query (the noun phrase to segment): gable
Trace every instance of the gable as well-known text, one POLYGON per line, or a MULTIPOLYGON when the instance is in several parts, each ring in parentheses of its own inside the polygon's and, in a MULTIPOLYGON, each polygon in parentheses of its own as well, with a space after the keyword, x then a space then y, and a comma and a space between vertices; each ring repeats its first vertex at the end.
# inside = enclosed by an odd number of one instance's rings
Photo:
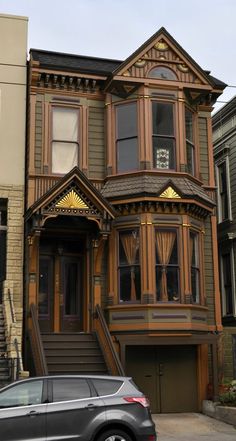
POLYGON ((211 85, 209 77, 206 73, 177 43, 163 27, 158 32, 145 43, 132 55, 117 68, 113 73, 113 79, 123 78, 128 80, 130 78, 131 82, 133 78, 149 78, 150 72, 154 67, 161 66, 171 69, 177 78, 176 81, 201 85, 211 85))

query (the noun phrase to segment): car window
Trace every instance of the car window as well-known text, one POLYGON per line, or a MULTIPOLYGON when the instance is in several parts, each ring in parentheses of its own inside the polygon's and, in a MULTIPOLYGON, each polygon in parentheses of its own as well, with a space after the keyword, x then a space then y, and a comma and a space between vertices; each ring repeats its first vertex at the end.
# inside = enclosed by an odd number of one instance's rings
POLYGON ((43 380, 39 380, 35 381, 32 381, 24 383, 14 385, 7 390, 0 392, 0 408, 14 407, 32 405, 39 404, 42 402, 43 380))
POLYGON ((62 401, 77 400, 75 399, 90 398, 91 394, 89 386, 85 379, 76 379, 70 378, 72 379, 56 379, 52 380, 53 388, 53 402, 62 401))
POLYGON ((93 379, 92 381, 97 392, 100 396, 106 395, 110 395, 115 393, 118 391, 122 384, 122 381, 117 380, 93 379))

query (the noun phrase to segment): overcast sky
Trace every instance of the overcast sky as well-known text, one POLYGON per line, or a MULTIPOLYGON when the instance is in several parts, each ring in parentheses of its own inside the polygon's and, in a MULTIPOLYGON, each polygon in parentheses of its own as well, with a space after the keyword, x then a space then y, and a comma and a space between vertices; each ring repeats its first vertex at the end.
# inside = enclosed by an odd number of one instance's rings
MULTIPOLYGON (((123 60, 133 52, 163 25, 166 29, 203 69, 211 70, 211 74, 231 86, 236 86, 236 0, 169 0, 165 2, 156 0, 0 0, 0 13, 26 16, 29 18, 28 47, 55 51, 123 60)), ((228 87, 219 100, 228 102, 236 93, 236 88, 228 87)), ((215 107, 218 109, 224 104, 220 103, 215 107)))

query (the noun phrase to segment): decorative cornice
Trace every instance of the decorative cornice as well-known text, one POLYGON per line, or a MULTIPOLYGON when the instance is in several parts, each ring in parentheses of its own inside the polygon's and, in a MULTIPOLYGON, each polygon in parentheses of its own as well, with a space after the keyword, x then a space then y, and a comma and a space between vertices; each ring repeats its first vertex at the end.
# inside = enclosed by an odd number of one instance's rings
POLYGON ((68 90, 78 92, 80 91, 93 93, 98 89, 98 85, 97 80, 93 78, 89 78, 78 76, 72 76, 61 74, 57 74, 42 72, 43 73, 37 72, 33 72, 32 77, 32 86, 36 86, 40 88, 46 88, 62 90, 68 90))

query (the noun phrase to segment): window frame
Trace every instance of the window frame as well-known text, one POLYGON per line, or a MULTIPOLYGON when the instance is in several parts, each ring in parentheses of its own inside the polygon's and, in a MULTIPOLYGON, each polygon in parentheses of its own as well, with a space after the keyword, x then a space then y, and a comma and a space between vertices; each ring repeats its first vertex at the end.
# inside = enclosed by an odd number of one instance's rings
MULTIPOLYGON (((189 232, 189 242, 191 239, 191 235, 194 235, 194 241, 198 240, 197 241, 197 265, 192 266, 192 262, 191 255, 189 257, 190 279, 190 283, 191 293, 193 304, 200 305, 202 304, 202 280, 201 261, 202 263, 201 254, 201 239, 200 232, 192 228, 191 228, 189 232), (199 289, 198 301, 194 301, 192 285, 192 270, 194 270, 198 275, 198 291, 199 289)), ((191 248, 190 246, 189 249, 191 248)))
POLYGON ((222 308, 222 315, 223 317, 227 317, 236 316, 236 297, 235 292, 236 294, 235 277, 235 266, 234 268, 235 263, 234 250, 232 245, 229 249, 221 249, 220 252, 220 282, 221 286, 222 308), (232 309, 232 313, 228 314, 227 315, 226 308, 226 292, 224 280, 224 268, 223 257, 227 255, 229 255, 230 259, 230 267, 231 285, 232 309))
POLYGON ((82 110, 82 106, 74 104, 60 103, 52 103, 50 110, 50 122, 51 120, 50 129, 50 147, 49 164, 49 168, 52 175, 60 176, 64 176, 66 174, 70 172, 70 170, 63 172, 53 171, 53 143, 56 143, 60 142, 64 144, 77 144, 77 164, 72 167, 77 166, 79 167, 82 166, 82 110), (78 127, 77 141, 70 141, 53 138, 53 113, 55 109, 69 110, 73 110, 77 111, 77 118, 78 124, 77 129, 78 127))
POLYGON ((117 252, 117 270, 118 292, 118 304, 140 304, 142 299, 142 282, 141 278, 142 276, 141 259, 141 255, 140 251, 141 247, 141 232, 139 227, 137 226, 132 226, 122 229, 117 230, 117 245, 118 243, 117 252), (131 290, 130 293, 130 300, 122 300, 121 297, 121 287, 120 270, 123 268, 129 268, 134 267, 132 266, 139 268, 140 288, 139 286, 140 292, 140 299, 135 300, 131 300, 131 290), (121 247, 120 235, 123 233, 133 232, 134 231, 138 232, 139 244, 139 261, 138 263, 130 264, 120 264, 120 245, 121 247))
POLYGON ((178 163, 179 154, 178 149, 177 140, 178 142, 177 123, 177 105, 175 100, 161 98, 152 96, 150 99, 150 103, 151 123, 150 127, 151 133, 150 132, 151 142, 151 156, 152 170, 154 170, 168 173, 173 172, 177 172, 179 168, 178 163), (153 103, 164 104, 168 104, 172 105, 173 121, 173 135, 166 135, 168 134, 162 135, 154 134, 153 119, 153 103), (159 138, 157 137, 173 140, 173 152, 174 168, 159 168, 154 166, 154 138, 159 138))
POLYGON ((166 226, 162 224, 161 226, 157 225, 156 224, 154 228, 155 240, 155 293, 156 297, 155 298, 156 303, 161 304, 159 303, 174 304, 181 304, 182 302, 181 289, 181 270, 182 266, 181 263, 180 236, 180 231, 179 227, 170 225, 166 225, 166 226), (177 296, 176 300, 169 300, 166 302, 162 300, 157 299, 158 295, 157 290, 157 267, 163 267, 163 265, 161 264, 157 264, 157 254, 156 235, 157 231, 171 231, 176 233, 176 237, 177 255, 178 263, 176 264, 170 264, 166 265, 166 267, 170 266, 171 267, 177 268, 178 289, 177 296))
POLYGON ((232 219, 231 193, 230 182, 230 172, 229 159, 229 155, 224 156, 221 160, 215 162, 216 185, 217 183, 217 205, 218 223, 221 223, 227 221, 231 221, 232 219), (223 217, 222 206, 222 194, 220 188, 220 169, 223 164, 225 166, 226 176, 226 194, 227 210, 228 214, 227 217, 223 217))
POLYGON ((193 176, 196 176, 197 171, 196 156, 196 114, 187 106, 186 105, 184 111, 185 116, 184 120, 185 140, 186 161, 186 171, 193 176), (187 138, 186 121, 187 111, 192 117, 192 140, 191 140, 187 138), (188 147, 192 148, 191 149, 191 166, 192 164, 191 170, 189 170, 188 163, 188 147))
POLYGON ((139 114, 138 101, 136 100, 129 100, 125 101, 125 100, 121 102, 117 102, 114 107, 115 130, 115 155, 116 173, 127 173, 134 172, 140 169, 140 159, 139 138, 139 130, 140 132, 139 123, 139 114), (125 137, 118 137, 118 108, 120 108, 126 106, 133 105, 131 104, 135 104, 136 108, 136 135, 129 136, 125 137), (118 145, 118 143, 122 141, 131 140, 136 139, 137 144, 136 149, 137 147, 137 166, 138 167, 125 170, 119 170, 118 145))

